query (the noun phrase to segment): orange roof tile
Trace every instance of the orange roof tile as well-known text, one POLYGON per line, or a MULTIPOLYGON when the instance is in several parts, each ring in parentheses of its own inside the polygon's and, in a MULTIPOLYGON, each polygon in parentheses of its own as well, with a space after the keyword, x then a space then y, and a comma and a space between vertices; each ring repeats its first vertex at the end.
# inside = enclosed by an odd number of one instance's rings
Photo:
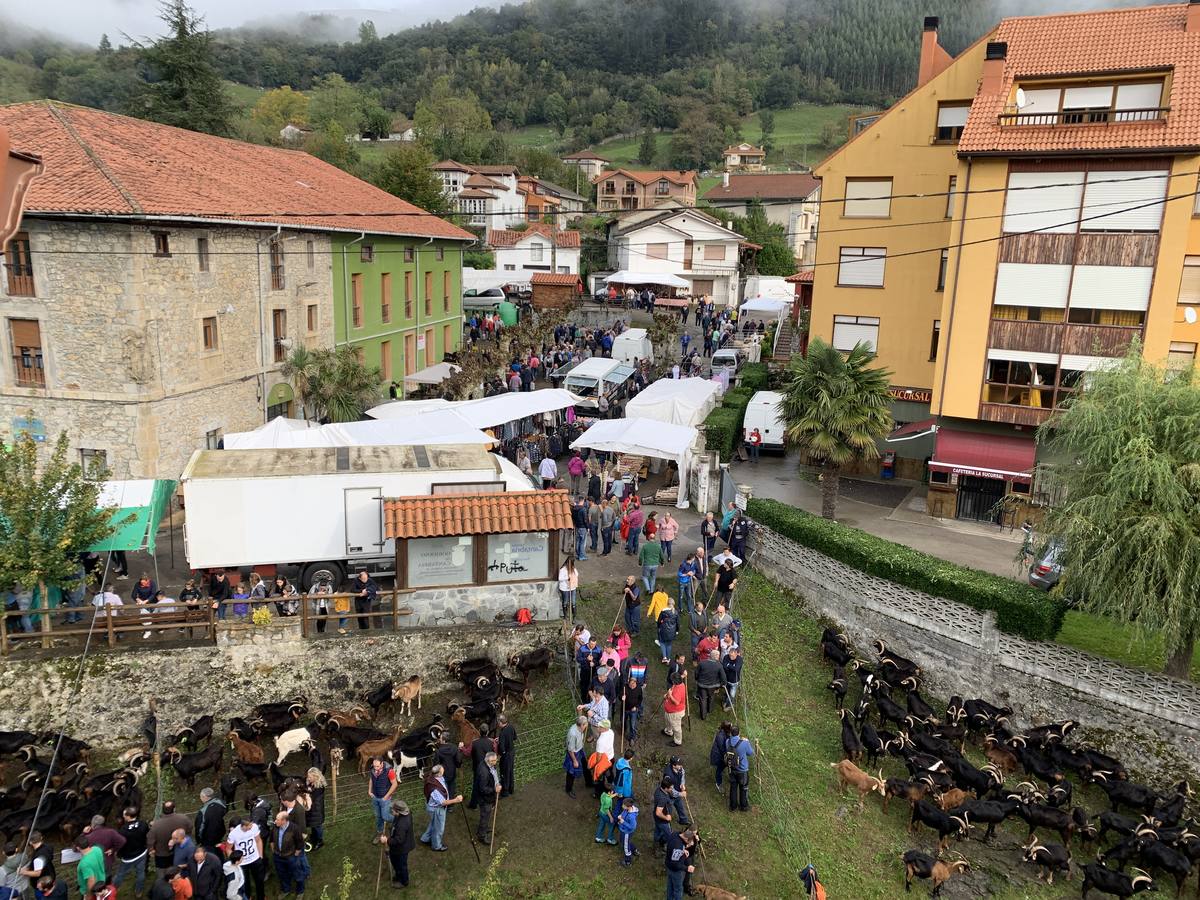
POLYGON ((761 199, 783 199, 802 200, 813 194, 821 185, 821 180, 807 173, 764 173, 760 174, 730 174, 727 187, 722 180, 711 188, 700 198, 707 201, 761 199))
POLYGON ((811 268, 800 270, 794 274, 785 278, 785 281, 791 283, 812 283, 814 280, 815 270, 811 268))
POLYGON ((30 186, 25 212, 139 217, 199 218, 250 223, 268 223, 324 231, 362 232, 469 240, 475 237, 463 230, 306 153, 245 143, 54 101, 40 101, 0 107, 0 124, 9 128, 15 147, 42 155, 46 172, 30 186))
POLYGON ((664 179, 680 185, 694 184, 698 173, 694 171, 665 170, 661 171, 650 171, 618 169, 602 172, 591 181, 597 184, 600 180, 620 175, 625 176, 644 185, 664 179))
POLYGON ((988 40, 1007 42, 1007 56, 999 94, 976 96, 957 149, 961 155, 1087 152, 1093 150, 1136 152, 1169 149, 1191 150, 1200 147, 1200 31, 1187 31, 1187 3, 1081 13, 1004 19, 988 40), (1173 70, 1168 112, 1163 120, 1105 124, 1057 125, 1000 125, 998 118, 1004 111, 1014 84, 1035 78, 1145 71, 1173 70))
POLYGON ((532 234, 540 234, 548 238, 553 235, 556 246, 560 248, 575 248, 580 247, 580 232, 572 230, 553 230, 545 224, 538 223, 529 225, 524 231, 502 229, 488 230, 486 237, 486 244, 495 247, 511 247, 532 234))
POLYGON ((603 162, 609 162, 607 158, 601 156, 590 150, 585 150, 567 155, 561 158, 564 160, 597 160, 603 162))
POLYGON ((573 287, 582 282, 578 275, 562 273, 534 272, 530 279, 532 285, 570 286, 573 287))
POLYGON ((538 532, 570 528, 572 524, 570 503, 567 490, 549 490, 391 498, 384 498, 385 533, 388 538, 414 538, 496 533, 538 532))
POLYGON ((746 143, 736 145, 732 145, 723 151, 723 155, 730 155, 734 154, 745 155, 758 155, 765 156, 765 150, 761 147, 746 143))

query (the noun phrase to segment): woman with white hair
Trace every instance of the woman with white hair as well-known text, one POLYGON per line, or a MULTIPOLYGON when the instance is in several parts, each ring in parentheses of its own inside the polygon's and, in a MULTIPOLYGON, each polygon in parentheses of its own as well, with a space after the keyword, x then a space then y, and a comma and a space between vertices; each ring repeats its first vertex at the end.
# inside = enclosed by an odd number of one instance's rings
POLYGON ((312 850, 319 850, 323 845, 323 826, 325 815, 325 795, 327 784, 326 779, 318 768, 312 767, 306 773, 305 792, 309 801, 305 822, 310 832, 312 841, 312 850))

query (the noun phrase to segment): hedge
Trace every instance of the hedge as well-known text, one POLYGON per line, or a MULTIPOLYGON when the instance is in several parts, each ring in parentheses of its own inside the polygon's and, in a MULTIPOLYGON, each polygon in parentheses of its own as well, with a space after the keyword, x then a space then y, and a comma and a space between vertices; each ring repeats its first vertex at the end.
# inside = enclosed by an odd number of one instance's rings
POLYGON ((748 389, 751 393, 767 389, 769 382, 769 371, 766 363, 748 363, 741 369, 739 384, 740 388, 748 389))
POLYGON ((1035 640, 1053 640, 1060 631, 1067 608, 1065 601, 1010 579, 951 563, 910 548, 811 514, 774 500, 752 499, 747 508, 752 519, 799 543, 825 554, 861 571, 907 587, 983 610, 994 610, 1000 630, 1035 640))
POLYGON ((722 406, 712 410, 704 421, 706 443, 707 449, 719 452, 721 460, 727 462, 732 459, 733 454, 740 431, 742 418, 744 412, 722 406))

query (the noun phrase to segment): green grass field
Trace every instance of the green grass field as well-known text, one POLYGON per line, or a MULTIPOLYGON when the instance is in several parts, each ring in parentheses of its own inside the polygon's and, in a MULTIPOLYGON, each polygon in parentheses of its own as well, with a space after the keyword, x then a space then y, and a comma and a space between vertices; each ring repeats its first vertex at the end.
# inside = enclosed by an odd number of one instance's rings
POLYGON ((244 114, 248 114, 258 101, 264 92, 262 89, 230 81, 225 81, 224 85, 235 107, 244 114))
MULTIPOLYGON (((1072 610, 1067 613, 1056 642, 1131 666, 1161 672, 1165 661, 1164 644, 1159 635, 1088 613, 1072 610)), ((1190 677, 1192 681, 1200 680, 1200 647, 1193 655, 1190 677)))

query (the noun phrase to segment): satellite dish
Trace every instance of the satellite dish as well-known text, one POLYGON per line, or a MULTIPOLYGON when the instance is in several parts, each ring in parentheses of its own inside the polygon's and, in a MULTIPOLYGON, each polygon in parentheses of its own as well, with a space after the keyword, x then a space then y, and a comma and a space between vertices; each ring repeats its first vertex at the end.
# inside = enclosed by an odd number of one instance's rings
POLYGON ((1019 110, 1024 108, 1027 104, 1027 97, 1025 92, 1022 88, 1018 88, 1016 92, 1016 105, 1019 110))
POLYGON ((1198 317, 1196 310, 1190 306, 1184 309, 1184 315, 1185 321, 1189 324, 1196 324, 1198 317))

